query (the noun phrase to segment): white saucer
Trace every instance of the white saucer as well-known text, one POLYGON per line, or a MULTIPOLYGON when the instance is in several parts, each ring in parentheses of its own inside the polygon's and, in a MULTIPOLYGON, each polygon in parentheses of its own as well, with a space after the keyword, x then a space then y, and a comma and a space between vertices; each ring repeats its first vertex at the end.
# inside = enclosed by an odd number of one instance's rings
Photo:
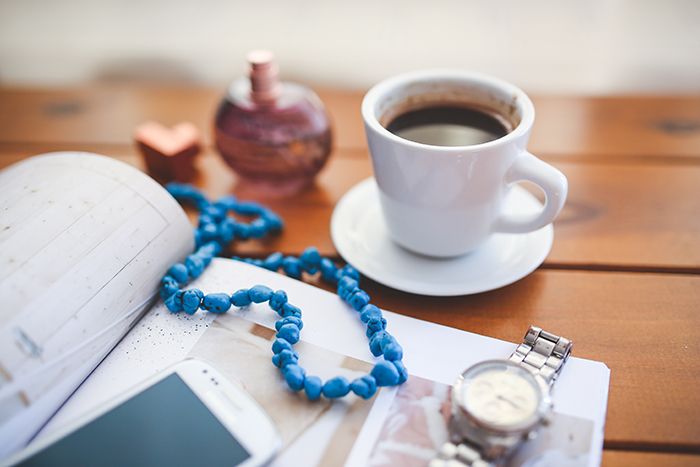
MULTIPOLYGON (((334 210, 331 222, 331 235, 336 248, 342 257, 364 275, 380 283, 399 290, 428 296, 453 296, 473 294, 495 289, 512 283, 526 276, 542 263, 551 249, 553 238, 553 228, 551 224, 537 231, 526 234, 494 234, 477 250, 461 257, 442 259, 431 258, 413 253, 395 244, 389 237, 381 211, 377 186, 373 177, 359 183, 345 194, 334 210)), ((536 198, 521 187, 514 186, 506 199, 505 211, 521 213, 538 212, 542 206, 536 198)))

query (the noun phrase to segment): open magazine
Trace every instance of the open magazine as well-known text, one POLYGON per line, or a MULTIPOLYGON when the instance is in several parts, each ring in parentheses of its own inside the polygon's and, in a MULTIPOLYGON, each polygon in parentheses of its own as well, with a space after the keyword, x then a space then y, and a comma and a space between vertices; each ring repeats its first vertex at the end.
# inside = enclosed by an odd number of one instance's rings
MULTIPOLYGON (((43 437, 175 362, 193 356, 207 361, 251 394, 270 415, 281 434, 284 446, 273 465, 426 465, 447 437, 447 403, 450 384, 463 369, 484 359, 508 357, 516 345, 388 312, 392 332, 403 345, 410 379, 398 388, 384 388, 368 401, 350 395, 342 400, 311 402, 290 391, 270 361, 275 315, 266 305, 256 305, 224 315, 169 313, 156 294, 161 275, 193 249, 192 229, 182 208, 155 182, 134 168, 108 158, 72 153, 34 157, 0 172, 0 207, 5 210, 0 225, 0 410, 0 460, 35 438, 43 437)), ((323 378, 340 374, 349 378, 371 370, 373 359, 356 314, 336 295, 282 275, 233 260, 215 259, 205 273, 191 284, 207 293, 240 289, 259 283, 286 290, 292 300, 304 310, 305 326, 297 349, 307 368, 323 378)), ((600 463, 610 370, 601 363, 571 357, 554 388, 555 417, 549 427, 514 458, 509 465, 593 466, 600 463)))

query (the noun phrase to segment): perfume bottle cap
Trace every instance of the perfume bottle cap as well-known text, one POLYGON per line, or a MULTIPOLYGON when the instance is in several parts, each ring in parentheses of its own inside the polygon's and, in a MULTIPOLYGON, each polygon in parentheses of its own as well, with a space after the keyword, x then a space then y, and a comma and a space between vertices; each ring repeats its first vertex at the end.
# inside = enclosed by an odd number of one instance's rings
POLYGON ((279 73, 278 67, 274 60, 274 56, 272 52, 267 50, 254 50, 249 53, 247 57, 249 65, 249 77, 251 85, 251 99, 258 104, 271 104, 280 96, 281 89, 278 77, 279 73))

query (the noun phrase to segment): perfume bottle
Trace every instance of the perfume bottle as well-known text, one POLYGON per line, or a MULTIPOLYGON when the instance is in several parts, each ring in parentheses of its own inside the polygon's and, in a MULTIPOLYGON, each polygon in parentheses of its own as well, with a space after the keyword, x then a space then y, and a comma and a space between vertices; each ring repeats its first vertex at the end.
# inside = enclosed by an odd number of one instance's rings
POLYGON ((311 89, 298 84, 279 81, 278 68, 270 51, 253 51, 248 55, 249 75, 234 81, 219 106, 215 120, 215 143, 223 158, 244 181, 253 185, 255 189, 271 195, 288 195, 296 192, 311 182, 324 165, 330 155, 332 136, 329 117, 321 100, 311 89))

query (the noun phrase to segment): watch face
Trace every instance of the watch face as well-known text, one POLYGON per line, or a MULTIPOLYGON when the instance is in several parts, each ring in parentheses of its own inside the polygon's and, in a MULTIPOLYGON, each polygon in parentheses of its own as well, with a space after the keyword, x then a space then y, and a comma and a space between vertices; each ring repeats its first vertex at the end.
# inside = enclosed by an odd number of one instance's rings
POLYGON ((546 395, 537 379, 525 369, 518 365, 503 361, 490 361, 481 363, 472 367, 463 373, 463 379, 455 387, 455 392, 456 401, 469 415, 482 424, 499 429, 507 430, 527 427, 539 419, 543 399, 546 395))

